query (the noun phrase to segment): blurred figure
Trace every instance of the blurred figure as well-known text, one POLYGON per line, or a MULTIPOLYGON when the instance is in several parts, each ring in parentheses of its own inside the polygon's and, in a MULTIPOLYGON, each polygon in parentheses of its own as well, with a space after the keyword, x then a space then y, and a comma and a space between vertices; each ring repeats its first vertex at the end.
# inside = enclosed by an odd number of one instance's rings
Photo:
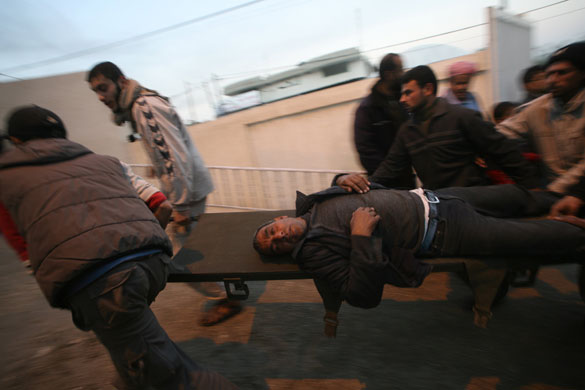
MULTIPOLYGON (((408 119, 408 113, 399 102, 401 90, 401 79, 403 72, 402 60, 398 54, 390 53, 383 57, 379 66, 380 79, 372 88, 371 92, 360 104, 355 114, 354 131, 354 141, 362 165, 366 170, 368 174, 372 174, 383 160, 388 152, 400 127, 408 119)), ((413 186, 414 177, 409 169, 404 174, 404 178, 400 179, 405 187, 413 186)))
POLYGON ((449 68, 449 89, 441 96, 446 99, 450 104, 461 105, 479 112, 481 112, 478 102, 474 95, 468 90, 473 76, 477 71, 474 63, 466 61, 460 61, 453 64, 449 68))
POLYGON ((74 324, 81 330, 93 331, 108 351, 121 380, 117 385, 123 389, 234 389, 234 385, 218 374, 201 368, 172 342, 149 307, 166 283, 172 247, 160 224, 138 196, 119 161, 112 157, 95 154, 83 146, 66 139, 66 130, 60 118, 52 112, 37 106, 16 109, 8 119, 8 135, 16 147, 0 156, 0 197, 26 241, 35 278, 51 306, 71 311, 74 324))
MULTIPOLYGON (((474 163, 478 156, 489 158, 520 183, 530 188, 536 187, 537 183, 536 171, 525 160, 514 142, 495 131, 493 124, 483 120, 478 112, 456 105, 449 104, 445 99, 436 97, 437 79, 429 66, 418 66, 405 73, 402 80, 402 90, 401 101, 411 113, 411 117, 401 128, 387 156, 369 180, 391 188, 396 188, 397 179, 405 169, 413 167, 421 181, 423 187, 431 190, 448 187, 464 187, 492 184, 482 168, 474 163)), ((335 179, 335 183, 349 191, 364 192, 369 191, 369 181, 360 175, 341 175, 335 179)))
POLYGON ((519 107, 519 112, 497 126, 498 130, 509 137, 521 141, 526 140, 533 141, 536 152, 540 155, 544 170, 544 178, 548 184, 547 188, 552 191, 564 194, 585 174, 585 40, 565 46, 553 53, 547 61, 546 72, 550 92, 534 100, 529 104, 519 107))
POLYGON ((498 103, 494 106, 493 110, 493 114, 494 124, 498 124, 512 116, 514 114, 514 110, 518 107, 517 103, 506 101, 498 103))
MULTIPOLYGON (((514 181, 493 163, 489 161, 483 161, 483 159, 478 159, 477 163, 486 167, 488 176, 489 176, 493 184, 505 184, 514 183, 514 181)), ((494 122, 496 125, 506 120, 514 115, 515 111, 519 104, 512 102, 504 101, 506 102, 501 102, 494 106, 493 113, 494 122)), ((541 174, 542 167, 540 163, 540 156, 533 150, 535 150, 532 144, 522 142, 519 146, 525 159, 533 165, 538 171, 541 174)))
MULTIPOLYGON (((114 122, 120 126, 129 121, 133 131, 139 135, 145 150, 152 163, 155 174, 161 184, 161 189, 173 206, 173 220, 168 226, 166 231, 173 245, 173 255, 178 252, 195 225, 198 218, 205 210, 207 195, 214 189, 211 177, 200 155, 179 116, 166 97, 162 96, 155 91, 145 88, 136 81, 125 77, 118 66, 110 62, 103 62, 93 67, 88 73, 87 81, 99 100, 112 111, 114 122)), ((242 304, 236 300, 228 300, 225 290, 219 283, 188 283, 191 287, 215 302, 211 308, 203 314, 199 324, 206 326, 214 325, 241 312, 242 304)))
POLYGON ((548 89, 548 84, 546 80, 546 76, 545 67, 541 65, 535 65, 530 67, 525 70, 522 79, 523 83, 523 87, 526 93, 523 103, 527 103, 547 93, 548 89))

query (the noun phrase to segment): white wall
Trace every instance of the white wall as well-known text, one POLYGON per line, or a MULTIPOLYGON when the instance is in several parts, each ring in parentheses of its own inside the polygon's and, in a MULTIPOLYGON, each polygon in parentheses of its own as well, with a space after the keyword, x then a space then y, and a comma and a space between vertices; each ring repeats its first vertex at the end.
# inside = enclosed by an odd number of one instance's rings
POLYGON ((122 160, 129 160, 132 154, 139 155, 141 151, 131 152, 141 147, 137 144, 131 146, 125 139, 130 132, 128 126, 120 127, 115 125, 111 120, 111 111, 103 104, 99 102, 95 94, 89 89, 88 84, 85 80, 85 72, 79 72, 65 75, 5 83, 0 83, 0 116, 3 129, 8 115, 14 108, 25 105, 35 104, 55 112, 64 122, 70 139, 89 147, 97 153, 112 155, 122 160))
POLYGON ((360 60, 348 63, 347 72, 340 73, 332 76, 325 77, 321 70, 317 70, 313 72, 304 74, 270 85, 261 88, 262 101, 266 103, 297 95, 344 82, 349 80, 367 77, 369 74, 369 69, 366 63, 360 60))
POLYGON ((507 14, 500 10, 490 7, 487 11, 489 16, 491 66, 493 89, 493 101, 497 102, 506 101, 521 101, 524 93, 521 85, 520 76, 524 69, 528 68, 531 64, 530 54, 531 42, 530 36, 531 32, 530 24, 516 16, 507 14))

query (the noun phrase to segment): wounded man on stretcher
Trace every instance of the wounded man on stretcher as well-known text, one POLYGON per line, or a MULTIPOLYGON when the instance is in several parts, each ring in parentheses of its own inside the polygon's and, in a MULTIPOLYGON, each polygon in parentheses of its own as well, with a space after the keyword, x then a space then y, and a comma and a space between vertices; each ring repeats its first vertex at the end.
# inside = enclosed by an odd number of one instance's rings
POLYGON ((555 194, 543 191, 529 191, 514 184, 482 187, 452 188, 430 191, 419 189, 410 191, 391 190, 371 182, 371 191, 363 193, 350 192, 335 186, 309 196, 297 192, 296 217, 280 216, 259 226, 254 237, 254 248, 263 255, 281 255, 290 252, 301 269, 326 282, 346 301, 353 306, 369 308, 379 305, 385 283, 401 287, 419 287, 433 266, 418 260, 425 257, 486 256, 524 257, 529 256, 556 256, 582 258, 585 253, 585 229, 561 221, 542 219, 518 219, 546 215, 553 204, 559 199, 555 194))

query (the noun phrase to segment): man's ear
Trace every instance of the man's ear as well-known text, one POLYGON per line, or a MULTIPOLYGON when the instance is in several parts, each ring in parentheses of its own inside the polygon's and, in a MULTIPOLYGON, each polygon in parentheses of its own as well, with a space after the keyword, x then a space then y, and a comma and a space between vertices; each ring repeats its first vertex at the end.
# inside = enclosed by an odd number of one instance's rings
POLYGON ((117 83, 121 90, 127 87, 129 81, 128 80, 125 76, 121 75, 120 75, 118 79, 117 83))
POLYGON ((423 94, 426 96, 430 96, 435 95, 434 87, 433 84, 429 83, 426 83, 423 87, 423 94))

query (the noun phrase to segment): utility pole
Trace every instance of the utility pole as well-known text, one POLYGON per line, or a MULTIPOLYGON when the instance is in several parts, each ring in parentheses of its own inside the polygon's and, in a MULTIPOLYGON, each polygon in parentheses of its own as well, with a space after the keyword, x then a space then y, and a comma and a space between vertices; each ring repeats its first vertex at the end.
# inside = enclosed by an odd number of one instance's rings
POLYGON ((362 33, 362 26, 361 9, 356 7, 355 12, 355 19, 356 27, 357 41, 358 49, 361 53, 362 49, 363 42, 362 33))

